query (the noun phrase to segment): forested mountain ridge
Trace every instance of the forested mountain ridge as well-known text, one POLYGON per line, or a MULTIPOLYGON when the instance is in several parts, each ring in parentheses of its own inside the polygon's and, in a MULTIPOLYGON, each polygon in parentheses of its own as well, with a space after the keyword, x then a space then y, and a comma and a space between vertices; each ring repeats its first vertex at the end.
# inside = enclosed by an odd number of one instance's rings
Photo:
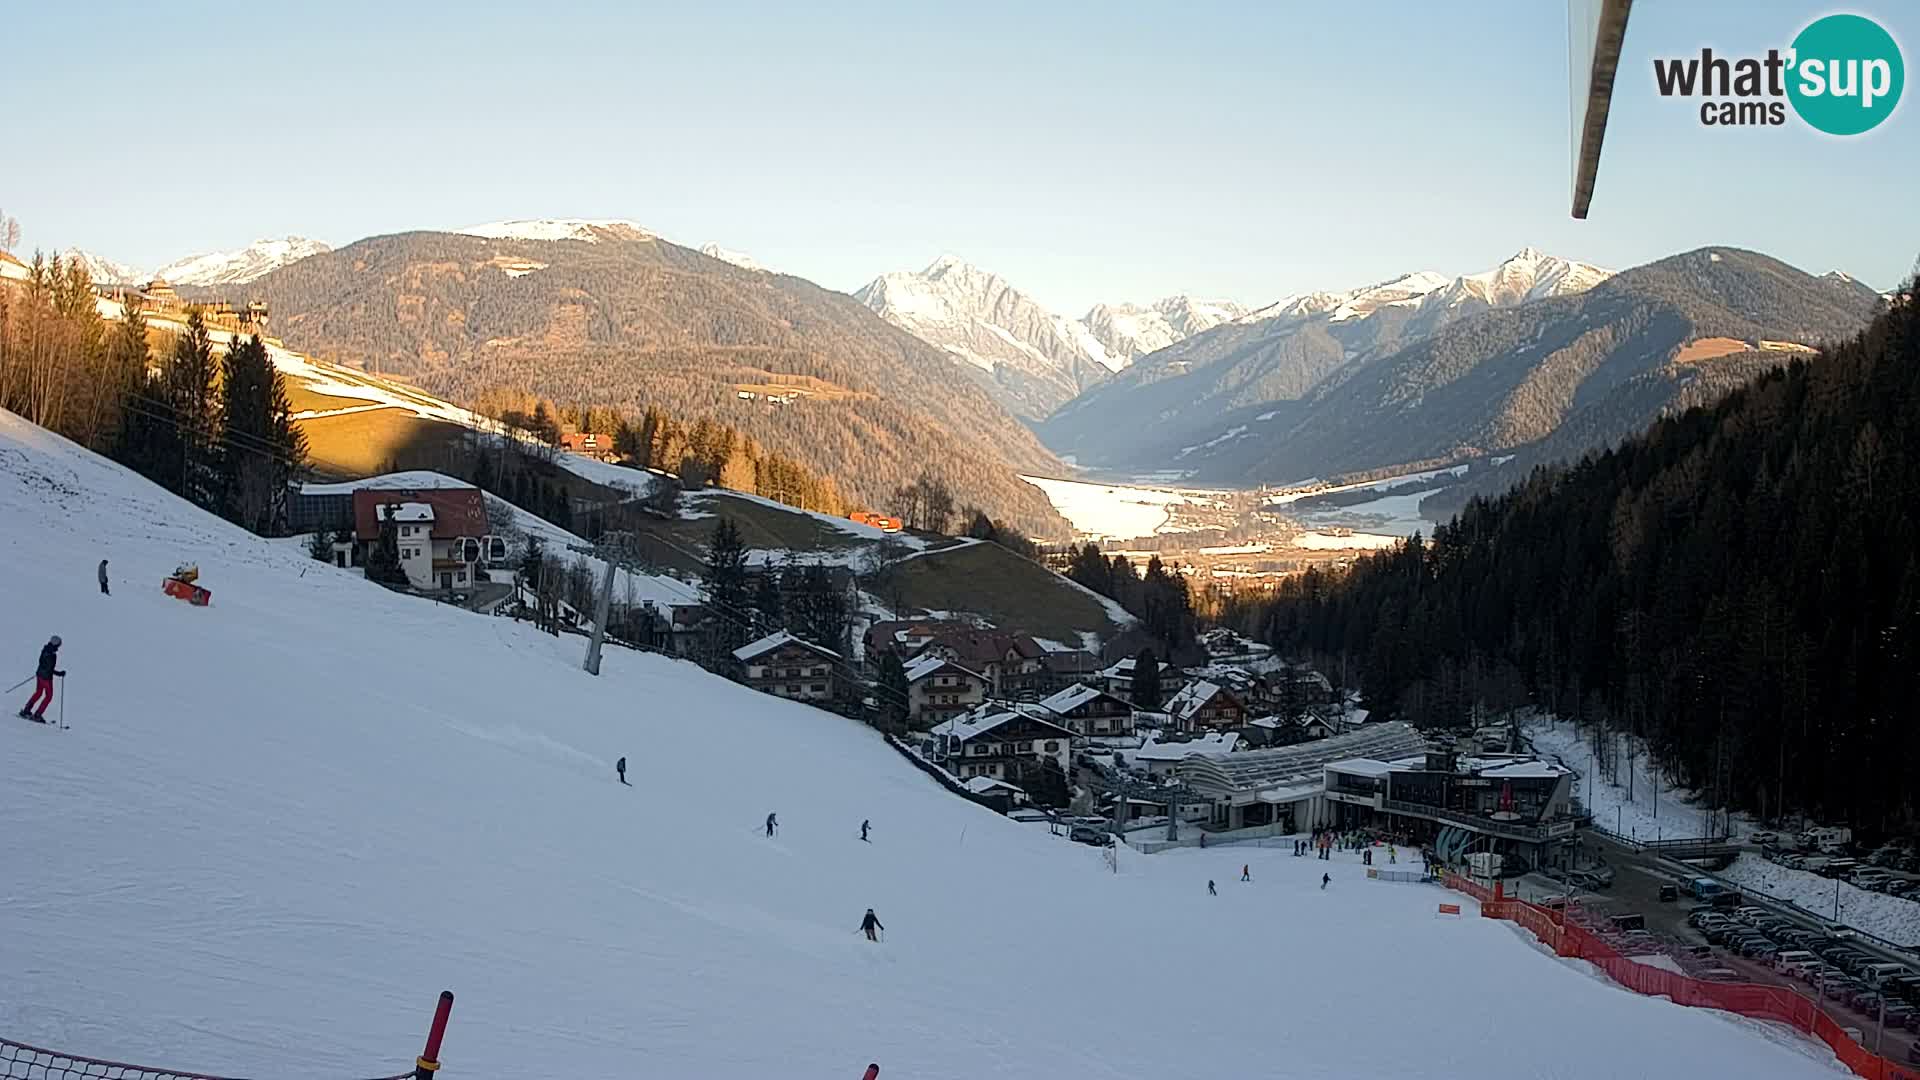
POLYGON ((685 418, 712 417, 828 476, 854 499, 883 510, 892 492, 930 468, 947 478, 960 497, 1036 535, 1065 535, 1065 526, 1038 490, 1016 479, 1015 470, 1059 471, 1063 467, 1027 430, 967 381, 950 374, 951 361, 846 296, 790 276, 750 271, 658 239, 608 236, 592 243, 419 232, 369 238, 282 268, 251 283, 250 293, 270 303, 276 331, 289 345, 321 357, 403 376, 450 400, 472 402, 482 391, 507 386, 559 400, 616 407, 637 417, 650 404, 685 418))
POLYGON ((1855 338, 1762 375, 1714 405, 1660 421, 1640 436, 1564 469, 1539 469, 1520 487, 1498 498, 1476 498, 1429 542, 1363 558, 1342 576, 1311 571, 1240 612, 1240 619, 1279 649, 1351 661, 1370 704, 1386 714, 1444 726, 1470 723, 1475 706, 1536 705, 1646 736, 1673 782, 1767 818, 1791 807, 1874 831, 1913 827, 1917 809, 1909 779, 1920 745, 1912 704, 1920 698, 1920 310, 1910 290, 1855 338))
MULTIPOLYGON (((1762 254, 1708 247, 1617 274, 1586 292, 1480 312, 1376 360, 1351 365, 1323 379, 1290 424, 1263 425, 1195 456, 1203 475, 1219 480, 1332 475, 1412 461, 1445 462, 1508 452, 1552 435, 1562 422, 1635 380, 1673 368, 1691 344, 1723 340, 1746 352, 1778 344, 1809 346, 1843 339, 1867 323, 1882 306, 1882 297, 1857 282, 1815 277, 1762 254)), ((1671 395, 1642 394, 1649 411, 1630 418, 1636 430, 1660 414, 1671 395)), ((1683 380, 1667 378, 1673 395, 1683 380)))
POLYGON ((1048 420, 1041 432, 1051 448, 1102 464, 1152 468, 1209 466, 1209 455, 1194 456, 1194 448, 1217 447, 1247 432, 1225 435, 1250 417, 1265 433, 1286 428, 1272 423, 1342 369, 1358 366, 1480 312, 1584 292, 1611 275, 1607 270, 1525 248, 1487 271, 1450 278, 1434 271, 1418 271, 1354 289, 1294 295, 1201 332, 1144 357, 1109 383, 1091 388, 1048 420))

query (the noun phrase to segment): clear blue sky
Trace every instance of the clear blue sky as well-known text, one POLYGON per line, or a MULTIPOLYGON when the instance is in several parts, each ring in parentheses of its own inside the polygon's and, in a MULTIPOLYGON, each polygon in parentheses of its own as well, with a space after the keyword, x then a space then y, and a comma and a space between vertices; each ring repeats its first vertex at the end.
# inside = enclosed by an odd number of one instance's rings
MULTIPOLYGON (((1461 3, 968 3, 554 4, 482 12, 477 4, 30 4, 1 15, 0 206, 23 222, 23 249, 77 246, 141 266, 291 232, 339 245, 367 235, 515 217, 628 217, 690 247, 715 241, 831 287, 851 289, 883 270, 920 267, 945 250, 997 271, 1044 302, 1075 315, 1091 303, 1188 291, 1262 303, 1292 291, 1353 285, 1421 267, 1453 273, 1484 269, 1524 245, 1620 268, 1711 242, 1759 248, 1816 273, 1840 267, 1884 289, 1907 274, 1920 248, 1911 184, 1920 173, 1920 126, 1911 86, 1898 114, 1870 136, 1836 141, 1800 128, 1703 129, 1694 108, 1653 94, 1650 57, 1783 47, 1824 3, 1640 0, 1634 11, 1592 219, 1570 219, 1566 5, 1560 0, 1461 3)), ((1875 0, 1845 8, 1878 17, 1920 61, 1920 4, 1875 0)))

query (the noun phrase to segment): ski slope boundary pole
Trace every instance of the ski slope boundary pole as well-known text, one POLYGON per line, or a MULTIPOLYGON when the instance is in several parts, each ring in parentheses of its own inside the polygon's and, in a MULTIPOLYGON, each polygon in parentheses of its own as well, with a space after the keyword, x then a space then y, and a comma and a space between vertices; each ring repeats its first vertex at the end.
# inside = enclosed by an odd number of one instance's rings
POLYGON ((439 1054, 454 998, 452 991, 443 991, 439 998, 423 1052, 416 1062, 414 1080, 432 1080, 440 1067, 439 1054))

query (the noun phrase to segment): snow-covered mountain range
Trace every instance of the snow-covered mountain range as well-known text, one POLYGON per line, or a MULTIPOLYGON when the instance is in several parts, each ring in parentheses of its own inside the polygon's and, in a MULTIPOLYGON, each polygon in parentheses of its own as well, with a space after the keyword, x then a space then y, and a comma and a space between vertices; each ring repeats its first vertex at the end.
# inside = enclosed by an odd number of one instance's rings
POLYGON ((289 236, 281 239, 262 239, 238 250, 192 256, 161 267, 154 275, 176 285, 206 286, 249 282, 292 262, 331 250, 327 244, 309 238, 289 236))
POLYGON ((1219 324, 1232 321, 1246 314, 1246 309, 1237 302, 1177 295, 1144 306, 1128 303, 1095 305, 1079 320, 1104 347, 1110 359, 1121 359, 1124 364, 1178 342, 1219 324))
POLYGON ((79 261, 87 270, 93 282, 101 284, 118 284, 147 281, 151 277, 136 267, 81 249, 70 249, 60 253, 66 259, 79 261))
POLYGON ((252 281, 274 270, 304 258, 331 250, 329 245, 306 237, 289 236, 277 239, 260 239, 240 249, 191 255, 152 270, 123 263, 78 249, 65 252, 67 257, 79 259, 87 268, 94 282, 104 284, 141 284, 158 278, 177 286, 205 286, 239 284, 252 281))
POLYGON ((1611 276, 1608 270, 1525 248, 1489 270, 1454 277, 1427 269, 1346 290, 1301 292, 1201 330, 1142 358, 1108 382, 1087 391, 1049 416, 1041 434, 1051 449, 1086 461, 1113 462, 1128 454, 1203 443, 1227 412, 1267 403, 1298 401, 1336 373, 1421 339, 1479 312, 1584 292, 1611 276))
POLYGON ((1051 312, 998 276, 946 254, 919 272, 900 271, 883 275, 852 294, 879 315, 961 361, 1011 412, 1038 419, 1121 366, 1085 326, 1051 312))
POLYGON ((1098 305, 1077 321, 1049 310, 996 274, 945 254, 923 270, 887 273, 853 294, 882 317, 962 361, 1013 413, 1038 419, 1130 364, 1136 357, 1235 317, 1242 310, 1234 303, 1175 296, 1145 307, 1128 304, 1098 305))
POLYGON ((505 220, 474 225, 451 231, 462 234, 491 238, 548 241, 571 240, 593 243, 605 240, 647 240, 656 238, 656 234, 635 222, 623 219, 599 219, 559 218, 555 219, 523 219, 505 220))
POLYGON ((700 253, 744 269, 760 272, 770 272, 765 266, 746 253, 723 247, 717 244, 709 243, 699 248, 700 253))

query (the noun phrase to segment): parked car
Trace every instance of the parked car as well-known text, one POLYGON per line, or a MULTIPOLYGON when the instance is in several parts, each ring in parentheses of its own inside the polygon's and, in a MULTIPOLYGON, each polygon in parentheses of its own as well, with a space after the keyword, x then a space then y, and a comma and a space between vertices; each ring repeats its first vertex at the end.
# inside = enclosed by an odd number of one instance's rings
POLYGON ((1111 836, 1103 829, 1087 825, 1075 825, 1070 830, 1068 838, 1074 842, 1096 846, 1108 846, 1111 842, 1111 836))
POLYGON ((1842 924, 1829 922, 1822 924, 1822 928, 1829 938, 1837 940, 1851 940, 1857 936, 1856 932, 1852 927, 1842 924))
POLYGON ((1832 859, 1817 869, 1816 873, 1828 878, 1840 878, 1849 873, 1860 868, 1860 864, 1854 860, 1846 858, 1832 859))
POLYGON ((1743 980, 1739 972, 1725 967, 1714 967, 1701 972, 1700 978, 1707 981, 1724 982, 1738 982, 1743 980))
POLYGON ((1784 974, 1797 976, 1810 966, 1818 963, 1817 958, 1811 953, 1804 950, 1782 950, 1773 957, 1773 967, 1784 974))
POLYGON ((1765 846, 1777 845, 1781 839, 1776 832, 1762 830, 1750 834, 1749 841, 1754 844, 1765 846))
POLYGON ((1907 897, 1920 885, 1920 881, 1910 878, 1900 878, 1890 881, 1885 891, 1891 895, 1907 897))
POLYGON ((1678 886, 1671 884, 1665 884, 1658 887, 1658 900, 1661 902, 1676 902, 1678 899, 1678 886))

